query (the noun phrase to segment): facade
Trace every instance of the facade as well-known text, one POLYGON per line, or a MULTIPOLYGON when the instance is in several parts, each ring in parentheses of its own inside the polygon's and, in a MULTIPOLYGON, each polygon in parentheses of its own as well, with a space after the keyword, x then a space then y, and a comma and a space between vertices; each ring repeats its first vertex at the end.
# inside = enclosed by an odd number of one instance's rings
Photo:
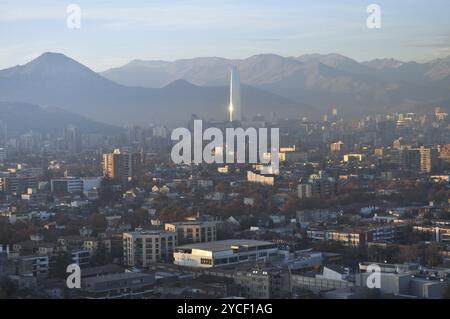
POLYGON ((328 278, 296 274, 291 276, 290 283, 293 290, 302 289, 302 290, 306 289, 317 293, 322 291, 326 291, 343 288, 351 287, 354 285, 348 281, 328 278))
POLYGON ((332 229, 316 229, 312 228, 307 230, 308 239, 322 241, 336 241, 348 246, 352 246, 356 247, 365 245, 370 242, 395 242, 402 238, 406 227, 405 225, 389 224, 387 225, 380 225, 356 228, 354 229, 344 229, 340 230, 332 229))
POLYGON ((431 235, 433 235, 433 239, 437 242, 445 243, 446 244, 450 244, 450 227, 448 226, 425 226, 417 225, 413 227, 414 231, 418 232, 427 233, 431 235))
POLYGON ((275 269, 268 267, 255 267, 254 269, 250 269, 245 271, 239 270, 233 275, 234 279, 234 283, 240 286, 241 296, 246 298, 255 299, 262 299, 281 298, 288 293, 289 285, 289 278, 287 272, 280 269, 275 269))
POLYGON ((421 146, 423 147, 417 148, 400 147, 400 148, 391 150, 391 162, 399 167, 406 168, 414 172, 428 173, 432 173, 435 169, 437 165, 437 161, 439 154, 437 150, 433 148, 428 148, 421 146))
POLYGON ((358 154, 353 153, 349 154, 345 154, 343 158, 343 162, 345 163, 354 162, 359 162, 363 161, 364 157, 364 155, 362 154, 358 154))
POLYGON ((420 149, 420 171, 423 173, 432 173, 435 169, 437 164, 438 154, 437 150, 432 148, 428 148, 422 147, 420 149))
POLYGON ((176 233, 178 236, 178 240, 180 244, 189 243, 200 243, 207 242, 216 241, 216 222, 208 221, 203 222, 201 221, 185 221, 187 222, 165 223, 165 230, 176 233))
POLYGON ((141 156, 139 153, 125 152, 119 149, 115 149, 112 153, 106 154, 103 155, 103 175, 111 179, 120 180, 125 181, 137 178, 141 175, 141 156))
POLYGON ((71 126, 66 127, 64 130, 64 140, 66 144, 66 148, 69 152, 73 153, 77 153, 81 152, 82 148, 82 137, 79 128, 71 125, 71 126))
MULTIPOLYGON (((379 277, 380 281, 380 286, 379 291, 384 294, 400 295, 407 296, 412 296, 420 298, 435 299, 442 298, 443 294, 448 285, 448 282, 436 279, 417 277, 409 273, 387 273, 381 272, 379 277)), ((368 278, 371 274, 371 272, 363 272, 356 275, 356 286, 367 287, 368 278)))
POLYGON ((239 73, 237 67, 233 67, 231 71, 230 88, 230 101, 229 110, 230 118, 230 122, 237 121, 241 122, 242 120, 241 98, 240 93, 240 82, 239 73))
POLYGON ((16 265, 17 269, 17 273, 27 275, 31 275, 34 277, 48 277, 50 267, 49 256, 43 255, 35 255, 33 256, 28 256, 20 257, 17 261, 16 265))
POLYGON ((248 171, 247 174, 247 181, 251 183, 257 183, 270 186, 273 186, 275 182, 275 176, 273 175, 265 175, 253 172, 254 171, 248 171))
POLYGON ((77 235, 67 236, 61 237, 57 239, 58 244, 66 250, 75 250, 80 249, 84 251, 87 251, 90 255, 94 255, 97 250, 101 247, 107 252, 111 252, 111 240, 107 239, 102 239, 94 237, 85 236, 77 235))
POLYGON ((327 198, 331 197, 335 195, 337 190, 337 184, 334 178, 319 177, 310 178, 308 181, 303 181, 297 185, 297 194, 300 199, 307 198, 316 197, 323 198, 327 198))
POLYGON ((177 233, 166 231, 136 231, 134 232, 127 232, 123 233, 123 254, 124 264, 128 266, 147 267, 153 262, 170 261, 172 257, 173 250, 178 244, 178 237, 177 233))
POLYGON ((9 172, 4 172, 0 174, 0 191, 7 193, 18 194, 25 192, 29 188, 38 189, 38 178, 34 175, 24 174, 20 172, 14 171, 9 172))
POLYGON ((142 273, 131 273, 122 273, 102 275, 102 276, 86 278, 82 280, 82 291, 88 296, 92 298, 115 298, 126 297, 133 293, 134 296, 143 294, 155 284, 155 278, 154 274, 142 273))
POLYGON ((79 268, 84 268, 89 267, 89 263, 90 259, 91 256, 89 251, 85 250, 74 250, 70 252, 70 254, 72 262, 77 264, 81 267, 79 268))
POLYGON ((67 178, 57 179, 52 179, 51 182, 51 192, 55 194, 68 194, 66 193, 77 194, 82 193, 84 189, 84 184, 82 179, 71 177, 65 177, 67 178))
POLYGON ((187 245, 177 247, 174 251, 174 262, 176 265, 199 268, 208 268, 217 267, 259 260, 263 261, 272 259, 278 255, 278 249, 277 245, 271 242, 252 240, 230 239, 219 241, 187 245))

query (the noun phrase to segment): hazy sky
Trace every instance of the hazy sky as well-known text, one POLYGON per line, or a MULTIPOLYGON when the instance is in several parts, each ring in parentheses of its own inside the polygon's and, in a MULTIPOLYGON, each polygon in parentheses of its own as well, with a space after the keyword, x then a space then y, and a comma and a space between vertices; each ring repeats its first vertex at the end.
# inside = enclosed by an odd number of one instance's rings
POLYGON ((325 0, 321 1, 281 0, 108 0, 0 0, 0 68, 25 63, 46 51, 61 52, 87 65, 97 71, 124 64, 133 59, 157 59, 170 60, 203 56, 216 56, 232 58, 243 58, 260 53, 274 53, 286 56, 297 56, 307 53, 340 53, 358 60, 366 60, 379 57, 390 57, 398 59, 423 61, 450 55, 450 0, 325 0), (366 28, 367 6, 372 3, 380 4, 383 23, 381 29, 370 29, 366 28), (71 2, 81 6, 81 29, 69 29, 66 25, 66 8, 71 2))

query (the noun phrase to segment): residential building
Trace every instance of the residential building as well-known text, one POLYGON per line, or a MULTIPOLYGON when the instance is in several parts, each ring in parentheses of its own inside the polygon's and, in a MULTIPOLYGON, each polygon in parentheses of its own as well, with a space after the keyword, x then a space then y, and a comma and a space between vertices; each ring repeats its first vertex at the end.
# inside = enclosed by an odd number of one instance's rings
POLYGON ((140 177, 141 171, 141 155, 138 153, 134 153, 117 149, 116 149, 111 153, 103 155, 103 172, 106 177, 113 179, 124 181, 140 177))
POLYGON ((211 242, 212 241, 216 241, 216 222, 212 221, 183 221, 185 222, 165 223, 165 230, 168 231, 177 233, 178 239, 179 244, 211 242))
POLYGON ((140 230, 132 232, 127 232, 123 233, 123 261, 125 265, 129 266, 144 267, 142 268, 148 267, 151 263, 171 260, 174 248, 178 245, 178 234, 174 232, 157 230, 153 231, 149 230, 140 230))

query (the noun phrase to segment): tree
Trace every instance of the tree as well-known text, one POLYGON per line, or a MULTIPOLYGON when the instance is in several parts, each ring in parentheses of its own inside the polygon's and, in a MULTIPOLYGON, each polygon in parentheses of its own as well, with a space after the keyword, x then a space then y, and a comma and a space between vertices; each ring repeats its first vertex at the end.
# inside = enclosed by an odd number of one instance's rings
POLYGON ((72 260, 70 254, 66 252, 59 252, 54 258, 54 264, 53 268, 50 269, 50 272, 49 277, 54 278, 58 278, 62 279, 66 277, 67 273, 66 274, 67 266, 72 263, 72 260))
POLYGON ((10 299, 15 298, 18 292, 18 288, 16 284, 13 281, 6 277, 0 279, 0 299, 10 299))
POLYGON ((88 220, 88 223, 90 227, 92 227, 93 230, 97 232, 100 232, 105 230, 107 224, 105 216, 101 215, 103 214, 96 213, 92 213, 94 214, 91 214, 88 220))
POLYGON ((100 243, 95 253, 92 257, 90 261, 91 265, 94 266, 99 266, 104 265, 110 262, 111 262, 111 258, 110 254, 108 254, 107 250, 104 244, 102 243, 100 243))

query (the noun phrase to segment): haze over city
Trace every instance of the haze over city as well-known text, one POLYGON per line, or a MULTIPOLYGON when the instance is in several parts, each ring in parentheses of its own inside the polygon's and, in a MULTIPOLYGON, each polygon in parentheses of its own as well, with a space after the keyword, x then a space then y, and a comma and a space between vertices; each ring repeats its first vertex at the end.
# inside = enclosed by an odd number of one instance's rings
MULTIPOLYGON (((450 26, 448 1, 290 1, 133 0, 25 1, 2 0, 0 10, 0 299, 106 299, 114 305, 117 299, 144 300, 146 309, 158 307, 167 314, 212 316, 219 313, 236 317, 254 314, 280 317, 281 309, 301 311, 314 299, 325 303, 330 299, 379 299, 395 299, 450 299, 450 26)), ((135 307, 125 307, 128 317, 135 307)))

